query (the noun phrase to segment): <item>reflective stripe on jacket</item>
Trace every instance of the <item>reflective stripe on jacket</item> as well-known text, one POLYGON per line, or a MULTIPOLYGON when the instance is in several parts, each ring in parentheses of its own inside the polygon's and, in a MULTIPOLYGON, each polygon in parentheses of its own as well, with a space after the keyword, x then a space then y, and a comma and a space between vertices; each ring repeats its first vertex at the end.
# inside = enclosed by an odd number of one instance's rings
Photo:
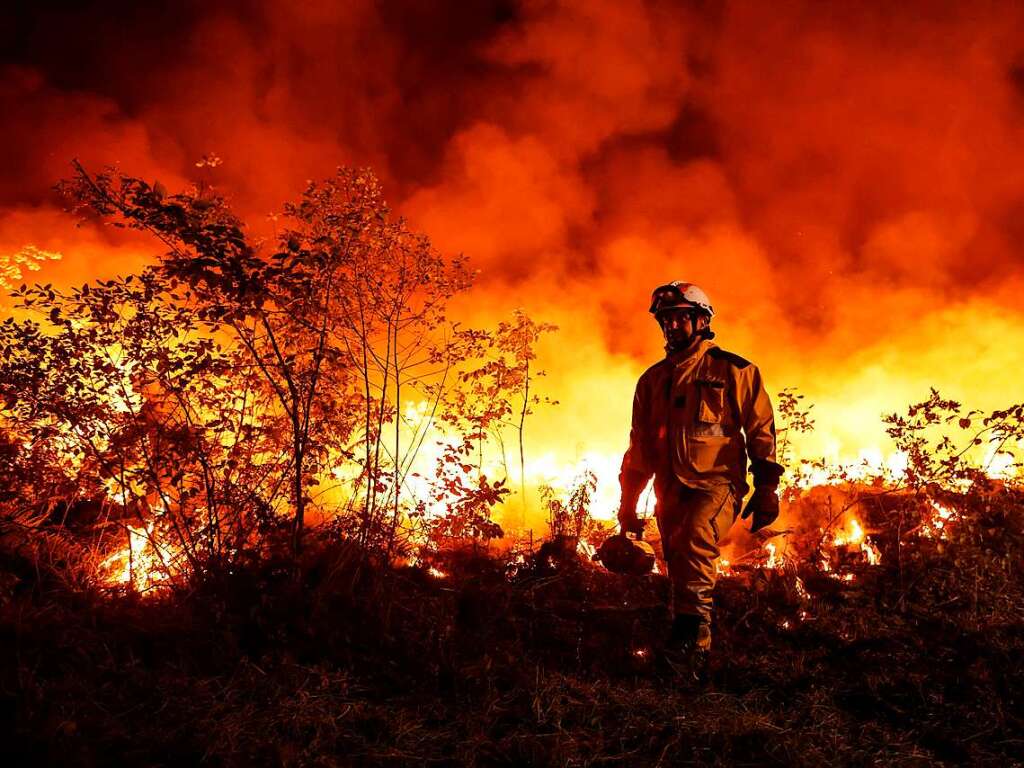
POLYGON ((746 493, 747 457, 756 466, 770 466, 769 475, 781 470, 775 462, 776 440, 772 407, 758 368, 741 357, 725 351, 705 338, 692 349, 670 355, 647 370, 639 379, 635 393, 629 446, 623 458, 620 477, 625 505, 633 496, 633 501, 654 474, 656 489, 673 475, 684 485, 695 488, 707 488, 724 483, 730 483, 739 497, 746 493))

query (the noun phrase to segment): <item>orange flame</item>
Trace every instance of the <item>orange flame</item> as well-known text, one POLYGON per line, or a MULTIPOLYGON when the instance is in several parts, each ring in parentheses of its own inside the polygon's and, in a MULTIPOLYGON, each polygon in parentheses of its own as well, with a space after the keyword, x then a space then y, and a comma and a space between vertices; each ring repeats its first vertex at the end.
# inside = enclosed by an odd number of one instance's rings
MULTIPOLYGON (((62 35, 91 36, 76 25, 59 25, 8 77, 4 137, 19 170, 4 181, 0 250, 18 254, 29 240, 69 258, 42 266, 42 280, 82 280, 130 270, 151 256, 152 248, 98 227, 77 228, 45 196, 75 154, 94 167, 113 162, 173 186, 196 174, 233 194, 241 214, 254 222, 339 157, 377 165, 403 211, 445 251, 468 253, 485 278, 467 313, 484 322, 519 304, 565 329, 539 355, 550 374, 548 393, 565 404, 528 431, 526 476, 530 486, 553 475, 568 487, 583 450, 598 477, 596 516, 614 518, 617 468, 628 430, 632 388, 638 374, 659 356, 659 333, 646 315, 646 298, 654 283, 675 278, 699 280, 713 294, 721 343, 760 365, 772 392, 796 382, 816 404, 820 431, 790 452, 900 472, 901 456, 884 453, 878 413, 903 405, 931 384, 970 393, 982 408, 1017 396, 1009 368, 1024 335, 1013 226, 1007 222, 1021 197, 1022 179, 1002 171, 1020 166, 1018 55, 1004 33, 1022 21, 1019 8, 985 14, 967 3, 927 22, 911 11, 877 16, 823 4, 740 4, 727 14, 665 13, 655 4, 526 3, 507 19, 474 17, 471 45, 447 45, 451 31, 438 14, 410 15, 417 34, 376 11, 377 4, 296 5, 270 1, 260 16, 262 47, 252 49, 245 11, 199 14, 165 31, 167 45, 187 45, 191 56, 132 58, 141 75, 105 65, 81 70, 73 93, 61 87, 62 35), (441 40, 447 54, 427 90, 415 62, 431 62, 441 40), (947 366, 965 347, 989 350, 970 366, 947 366), (913 46, 884 45, 880 31, 915 41, 913 46), (178 88, 147 88, 155 71, 178 88), (358 40, 381 39, 368 55, 358 40), (878 142, 860 141, 865 125, 878 142), (780 113, 792 130, 778 133, 780 113), (670 274, 684 262, 692 273, 670 274)), ((918 535, 942 539, 953 516, 938 509, 918 535)), ((880 551, 865 536, 854 542, 871 565, 879 563, 880 551)), ((543 528, 543 513, 534 505, 527 527, 543 528)), ((111 61, 125 59, 115 43, 111 61)))
POLYGON ((595 547, 584 539, 580 538, 577 544, 577 553, 583 558, 589 561, 595 556, 597 551, 595 547))
MULTIPOLYGON (((835 535, 832 542, 834 547, 859 548, 868 564, 877 566, 881 561, 881 551, 866 537, 863 527, 855 517, 851 517, 848 522, 848 531, 838 531, 835 535)), ((823 568, 824 571, 830 568, 823 568)))
POLYGON ((936 501, 930 500, 930 505, 933 511, 931 515, 925 520, 920 529, 920 535, 927 538, 948 539, 948 527, 951 522, 955 522, 958 517, 957 511, 936 501))
POLYGON ((170 585, 176 554, 168 545, 158 542, 154 535, 154 525, 151 521, 144 527, 126 526, 129 542, 126 546, 110 555, 101 562, 99 568, 102 582, 109 587, 126 587, 143 594, 151 594, 155 591, 170 585))
POLYGON ((777 553, 777 546, 772 542, 768 542, 763 546, 767 554, 767 558, 764 564, 764 568, 769 569, 778 569, 783 567, 786 561, 785 556, 777 553))

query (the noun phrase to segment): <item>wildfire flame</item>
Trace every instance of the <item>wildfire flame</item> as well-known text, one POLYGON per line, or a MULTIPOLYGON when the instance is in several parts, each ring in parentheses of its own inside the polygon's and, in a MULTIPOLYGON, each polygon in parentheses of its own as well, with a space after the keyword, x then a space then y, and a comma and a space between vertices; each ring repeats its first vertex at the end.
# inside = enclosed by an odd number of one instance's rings
POLYGON ((803 582, 801 578, 797 577, 794 582, 795 590, 797 594, 801 599, 805 600, 809 599, 809 595, 803 582))
POLYGON ((154 531, 154 525, 151 521, 143 527, 127 526, 128 544, 103 560, 99 567, 102 582, 111 587, 126 587, 142 594, 151 594, 160 588, 168 586, 172 577, 175 554, 169 546, 157 541, 154 531))
POLYGON ((586 560, 592 560, 597 551, 595 547, 584 539, 580 538, 577 544, 577 553, 586 560))
MULTIPOLYGON (((248 219, 289 196, 325 154, 381 161, 399 199, 391 201, 446 252, 467 252, 487 276, 464 320, 490 322, 513 302, 537 308, 564 329, 537 350, 551 376, 541 389, 564 405, 530 422, 525 444, 523 494, 509 499, 516 526, 540 530, 544 520, 534 492, 540 482, 565 490, 585 465, 597 475, 593 516, 612 521, 618 499, 617 475, 636 375, 660 356, 661 337, 645 311, 652 280, 685 253, 694 275, 714 296, 722 345, 758 361, 773 391, 791 381, 806 387, 824 429, 800 445, 786 437, 794 485, 805 488, 835 481, 826 469, 797 470, 799 456, 822 456, 850 481, 906 477, 907 455, 883 452, 877 414, 902 403, 904 392, 934 384, 974 392, 984 401, 1017 395, 1013 378, 992 374, 1007 369, 1024 334, 1012 240, 996 230, 1021 195, 1018 182, 991 182, 1018 159, 1016 78, 990 78, 990 68, 1016 72, 1015 52, 985 33, 947 53, 943 35, 924 35, 916 46, 878 46, 871 25, 850 24, 826 9, 810 23, 766 23, 791 12, 750 4, 726 15, 705 52, 699 25, 686 14, 650 15, 646 4, 589 13, 581 25, 568 4, 527 4, 511 19, 479 32, 479 43, 435 73, 439 79, 485 54, 494 67, 473 67, 465 113, 447 108, 453 81, 439 82, 411 106, 398 97, 415 67, 392 69, 393 61, 420 61, 445 25, 408 39, 378 24, 386 43, 368 57, 338 43, 337 29, 355 28, 342 3, 335 10, 316 9, 316 24, 294 23, 292 11, 268 14, 268 57, 307 49, 332 77, 322 82, 290 82, 293 71, 308 79, 310 67, 270 66, 272 100, 251 92, 252 71, 245 64, 223 71, 222 60, 249 62, 248 50, 217 49, 211 60, 138 62, 141 67, 169 67, 202 87, 181 103, 178 89, 136 90, 151 77, 110 78, 87 70, 74 100, 50 79, 45 53, 12 78, 8 99, 25 113, 7 127, 12 155, 23 158, 24 177, 2 205, 3 249, 15 254, 0 271, 0 286, 41 264, 43 281, 103 277, 151 257, 145 248, 72 227, 40 193, 66 172, 67 157, 81 148, 97 166, 124 156, 140 173, 179 178, 186 169, 152 149, 174 143, 166 134, 168 113, 186 133, 244 153, 207 151, 194 165, 202 179, 231 190, 248 219), (987 337, 1005 342, 974 366, 947 367, 948 356, 987 337), (349 131, 316 124, 325 104, 350 104, 363 119, 349 131), (851 139, 850 129, 867 113, 883 146, 907 148, 886 156, 851 139), (796 129, 766 147, 756 142, 777 124, 780 88, 796 129), (915 349, 897 366, 864 366, 847 354, 854 331, 865 359, 886 360, 899 349, 915 349), (397 130, 388 103, 411 109, 422 143, 397 130), (867 52, 876 59, 850 88, 844 73, 867 52), (684 72, 668 63, 707 57, 721 65, 684 72), (237 120, 211 120, 205 105, 229 104, 237 120), (395 91, 353 87, 367 72, 395 91), (807 158, 829 157, 828 174, 812 163, 790 183, 807 158), (963 263, 976 265, 978 280, 962 280, 963 263), (593 62, 575 61, 577 51, 601 51, 593 62), (793 74, 792 61, 823 64, 793 74), (191 78, 207 66, 219 76, 191 78), (976 101, 959 97, 988 87, 976 101), (71 257, 52 265, 58 248, 71 257), (744 44, 755 29, 760 46, 744 44), (693 86, 706 96, 693 106, 693 86), (634 50, 653 52, 638 62, 634 50), (134 104, 129 113, 109 105, 134 104), (946 158, 937 176, 933 160, 946 158)), ((104 561, 105 580, 146 589, 168 568, 151 526, 127 529, 128 545, 104 561)), ((435 516, 448 510, 432 498, 425 478, 438 455, 429 439, 403 486, 435 516)), ((882 554, 854 518, 829 543, 876 566, 882 554)), ((134 362, 115 357, 125 388, 110 395, 115 411, 138 410, 142 396, 130 387, 134 362)), ((427 402, 403 401, 403 445, 432 420, 427 402)), ((917 535, 945 540, 956 512, 936 502, 917 535)), ((1005 18, 977 18, 968 26, 953 12, 946 29, 1007 29, 1005 18)), ((1012 456, 993 453, 985 465, 991 477, 1013 476, 1012 456)), ((108 494, 123 507, 145 493, 108 480, 108 494)), ((516 478, 497 454, 476 470, 492 478, 516 478)), ((165 30, 169 35, 217 32, 231 14, 199 26, 165 30)), ((820 569, 837 577, 845 558, 835 551, 821 553, 820 569)), ((763 568, 781 568, 786 559, 767 543, 763 568)), ((358 468, 337 468, 336 480, 350 480, 358 468)), ((720 576, 733 573, 725 559, 715 565, 720 576)), ((324 509, 340 500, 325 493, 324 509)))
POLYGON ((850 532, 838 531, 833 540, 833 546, 838 547, 859 544, 864 540, 864 532, 862 527, 856 518, 851 518, 848 523, 850 532))
POLYGON ((777 546, 772 542, 767 542, 764 547, 764 548, 767 553, 767 558, 764 564, 764 568, 769 569, 775 569, 782 568, 785 564, 785 558, 783 555, 777 554, 777 546))
MULTIPOLYGON (((848 531, 838 531, 834 537, 832 543, 834 547, 857 548, 862 552, 867 563, 871 565, 878 565, 881 561, 881 554, 878 548, 866 537, 863 527, 855 517, 851 517, 848 522, 848 531)), ((824 570, 830 570, 827 566, 824 570)))
POLYGON ((948 539, 948 527, 951 522, 955 521, 958 516, 955 510, 932 499, 930 505, 932 509, 932 513, 923 523, 919 531, 920 535, 927 538, 948 539))

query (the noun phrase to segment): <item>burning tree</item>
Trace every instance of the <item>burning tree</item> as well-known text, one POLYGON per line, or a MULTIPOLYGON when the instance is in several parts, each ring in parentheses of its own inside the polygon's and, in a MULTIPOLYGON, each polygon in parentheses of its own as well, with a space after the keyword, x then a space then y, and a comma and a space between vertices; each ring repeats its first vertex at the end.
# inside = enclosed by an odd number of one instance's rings
POLYGON ((203 186, 168 197, 160 185, 150 185, 140 179, 108 173, 93 176, 77 165, 77 175, 62 188, 78 205, 116 223, 155 234, 168 248, 156 271, 175 290, 181 282, 191 311, 211 336, 225 338, 237 362, 260 389, 262 425, 272 429, 275 419, 283 425, 280 447, 286 450, 292 510, 292 548, 299 550, 311 487, 319 464, 327 458, 329 445, 343 443, 354 429, 350 409, 338 406, 337 395, 344 392, 351 371, 338 363, 343 353, 332 341, 332 326, 353 242, 330 237, 342 231, 359 235, 377 209, 355 194, 349 207, 337 206, 331 213, 338 228, 330 234, 303 220, 301 212, 313 207, 309 202, 286 210, 290 216, 308 225, 283 231, 273 252, 265 255, 248 239, 242 222, 233 215, 225 200, 203 186), (277 408, 268 409, 267 400, 273 400, 277 408))
POLYGON ((153 542, 167 540, 194 570, 200 562, 230 558, 244 550, 258 524, 267 524, 277 496, 272 479, 281 464, 270 426, 255 419, 263 410, 250 378, 238 369, 239 360, 202 329, 190 294, 178 294, 175 281, 154 268, 141 273, 61 292, 49 286, 23 287, 12 293, 29 316, 19 321, 9 317, 0 328, 0 386, 6 398, 5 427, 19 437, 22 450, 16 459, 23 475, 32 474, 35 483, 49 483, 49 494, 40 487, 22 503, 61 502, 65 510, 84 501, 103 502, 106 519, 137 521, 125 528, 128 539, 144 528, 153 542))
POLYGON ((513 311, 512 321, 501 321, 494 332, 472 330, 458 332, 462 364, 457 374, 460 385, 450 390, 440 414, 442 421, 453 426, 473 444, 478 475, 483 473, 485 443, 492 442, 500 453, 501 467, 507 479, 509 473, 505 434, 512 433, 518 447, 520 498, 520 526, 525 525, 526 504, 525 449, 525 431, 527 418, 533 413, 533 408, 541 404, 556 405, 557 401, 538 394, 531 386, 535 386, 535 378, 545 376, 545 371, 530 369, 535 357, 535 346, 543 334, 557 331, 557 325, 534 322, 522 309, 513 311))
POLYGON ((337 522, 337 529, 390 560, 425 530, 444 536, 492 537, 501 533, 489 515, 506 494, 505 479, 489 480, 483 470, 483 444, 497 435, 492 426, 508 423, 517 397, 519 436, 532 403, 541 401, 529 391, 534 341, 553 327, 535 323, 522 312, 493 332, 460 328, 445 317, 448 302, 473 283, 464 258, 444 258, 400 219, 391 218, 373 173, 341 168, 333 178, 309 185, 298 202, 284 206, 285 225, 270 244, 253 239, 222 197, 204 183, 176 194, 137 178, 110 171, 93 175, 77 164, 75 177, 59 186, 79 214, 151 234, 166 247, 157 263, 134 274, 63 291, 48 285, 22 286, 13 294, 24 316, 7 319, 0 329, 0 391, 4 396, 5 471, 33 491, 16 498, 55 498, 67 505, 96 500, 125 532, 128 568, 145 540, 164 571, 185 565, 195 573, 273 544, 287 517, 292 553, 299 552, 310 504, 337 522), (422 471, 422 450, 432 431, 440 438, 433 478, 422 471), (466 461, 473 449, 480 457, 474 474, 466 461))

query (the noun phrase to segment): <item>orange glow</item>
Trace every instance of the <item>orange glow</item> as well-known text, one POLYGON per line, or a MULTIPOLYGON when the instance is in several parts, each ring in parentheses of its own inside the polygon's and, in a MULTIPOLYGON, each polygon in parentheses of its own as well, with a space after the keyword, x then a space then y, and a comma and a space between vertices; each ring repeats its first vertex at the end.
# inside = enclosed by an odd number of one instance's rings
MULTIPOLYGON (((526 497, 510 496, 504 527, 545 530, 538 485, 567 490, 585 467, 598 475, 592 514, 605 522, 616 517, 618 466, 628 435, 633 388, 640 373, 663 355, 659 330, 646 312, 650 288, 671 279, 695 280, 715 302, 717 342, 760 366, 771 393, 794 384, 816 405, 817 430, 792 437, 786 481, 809 488, 828 479, 798 466, 799 459, 820 457, 862 479, 880 471, 900 478, 907 460, 893 450, 878 417, 921 397, 930 385, 981 409, 1005 406, 1019 396, 1013 371, 1024 341, 1019 252, 1024 163, 1020 118, 1024 96, 1016 34, 1024 9, 1010 5, 986 12, 966 3, 925 14, 912 4, 888 4, 886 12, 811 2, 730 5, 591 2, 516 3, 507 15, 468 12, 456 30, 443 15, 410 9, 398 20, 374 3, 289 3, 266 0, 254 11, 186 12, 159 43, 175 55, 129 56, 111 40, 110 61, 132 61, 129 68, 66 60, 59 29, 34 42, 35 55, 4 71, 2 141, 15 166, 0 183, 0 254, 63 254, 61 261, 42 260, 32 278, 65 286, 133 270, 161 252, 160 244, 91 221, 78 228, 49 190, 75 156, 94 169, 110 164, 173 188, 202 180, 228 195, 256 238, 274 234, 283 202, 340 163, 375 167, 395 209, 448 253, 465 252, 480 271, 477 288, 455 307, 452 316, 466 324, 491 325, 517 307, 562 329, 541 341, 538 364, 549 373, 537 386, 562 404, 536 410, 525 431, 526 497)), ((881 553, 854 521, 834 547, 858 547, 868 563, 877 564, 881 553)), ((919 534, 943 539, 952 516, 936 512, 919 534)), ((507 472, 498 449, 483 464, 490 478, 507 472)), ((407 402, 407 422, 424 419, 426 403, 407 402)), ((410 492, 423 495, 423 481, 409 477, 410 492)), ((766 568, 782 567, 772 544, 766 568)), ((990 471, 1012 472, 1001 458, 990 471)))
POLYGON ((809 599, 809 595, 803 582, 801 578, 796 577, 794 584, 797 595, 803 600, 809 599))
POLYGON ((597 551, 595 547, 584 539, 580 539, 577 544, 577 552, 584 560, 592 560, 597 551))
POLYGON ((768 542, 763 546, 767 556, 763 567, 767 569, 776 569, 781 568, 786 564, 786 559, 784 555, 777 553, 777 545, 772 542, 768 542))
MULTIPOLYGON (((848 521, 848 531, 838 531, 833 538, 832 546, 836 548, 859 549, 867 563, 874 566, 881 562, 881 554, 877 547, 867 538, 859 521, 854 517, 850 517, 848 521)), ((825 570, 830 570, 826 566, 825 570)))
POLYGON ((850 518, 848 523, 849 527, 849 533, 841 531, 837 532, 833 540, 833 546, 838 547, 842 546, 859 545, 864 539, 864 533, 862 527, 856 518, 850 518))
POLYGON ((949 526, 957 520, 958 516, 957 512, 948 506, 930 499, 929 504, 933 513, 923 522, 919 531, 920 535, 927 538, 948 539, 949 526))
POLYGON ((176 549, 159 540, 154 533, 154 526, 152 522, 143 527, 126 526, 129 543, 103 560, 98 567, 102 583, 111 587, 127 587, 140 594, 153 594, 170 585, 176 568, 180 567, 180 554, 176 549))

